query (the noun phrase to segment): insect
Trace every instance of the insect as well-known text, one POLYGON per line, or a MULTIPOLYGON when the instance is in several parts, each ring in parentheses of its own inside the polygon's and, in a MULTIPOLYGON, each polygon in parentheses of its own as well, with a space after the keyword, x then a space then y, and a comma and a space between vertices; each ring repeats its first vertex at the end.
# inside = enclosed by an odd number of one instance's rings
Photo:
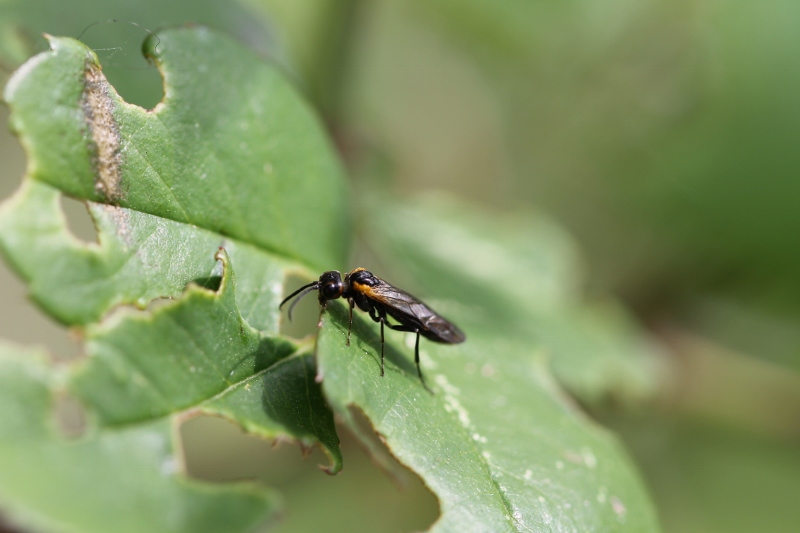
POLYGON ((349 346, 352 326, 353 310, 356 305, 381 325, 381 376, 384 376, 384 326, 397 331, 416 333, 415 354, 415 362, 420 380, 425 388, 429 390, 424 380, 419 363, 419 343, 420 335, 438 343, 455 344, 463 342, 466 337, 461 330, 418 299, 384 281, 363 268, 356 268, 342 277, 340 271, 328 271, 322 274, 318 280, 299 288, 282 301, 279 308, 297 295, 297 299, 290 305, 288 314, 290 321, 293 308, 305 295, 314 290, 319 290, 319 302, 323 312, 328 301, 344 297, 349 303, 349 323, 347 341, 349 346), (399 324, 391 324, 387 317, 392 317, 399 324))

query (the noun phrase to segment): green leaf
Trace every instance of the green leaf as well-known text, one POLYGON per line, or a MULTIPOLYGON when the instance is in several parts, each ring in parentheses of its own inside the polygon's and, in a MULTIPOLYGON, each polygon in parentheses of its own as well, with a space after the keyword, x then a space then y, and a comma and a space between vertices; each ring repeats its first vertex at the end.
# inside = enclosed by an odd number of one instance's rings
POLYGON ((350 408, 361 409, 394 455, 421 477, 440 499, 442 514, 432 531, 659 531, 658 523, 645 488, 617 439, 586 419, 551 376, 551 363, 556 377, 586 401, 598 401, 612 395, 635 403, 653 397, 661 383, 653 347, 630 320, 620 320, 618 311, 584 304, 580 292, 579 258, 570 239, 552 223, 542 217, 482 215, 476 208, 437 196, 416 203, 399 204, 380 198, 367 201, 382 208, 369 210, 369 240, 381 263, 414 274, 396 283, 406 288, 421 287, 425 293, 449 298, 432 300, 433 307, 465 329, 467 341, 454 347, 421 340, 421 363, 435 393, 431 395, 420 385, 413 362, 413 336, 408 335, 404 346, 397 342, 399 333, 388 332, 386 377, 380 378, 380 340, 375 327, 360 315, 354 325, 352 346, 346 347, 348 315, 343 306, 332 305, 318 338, 318 358, 324 391, 336 410, 355 427, 350 408))
POLYGON ((659 347, 645 335, 619 304, 607 298, 589 302, 581 295, 582 261, 575 244, 564 231, 544 216, 527 213, 501 216, 482 212, 476 205, 460 203, 439 194, 403 204, 374 200, 368 203, 384 207, 370 212, 370 240, 383 265, 400 265, 399 271, 413 274, 402 282, 409 287, 417 286, 428 294, 460 301, 475 326, 490 325, 497 335, 526 339, 549 358, 555 378, 585 404, 599 404, 610 401, 635 406, 650 401, 661 393, 671 377, 659 347))
MULTIPOLYGON (((0 208, 0 251, 28 284, 37 303, 56 319, 74 328, 85 342, 85 357, 46 377, 58 380, 85 405, 93 424, 83 439, 130 434, 132 440, 158 437, 167 444, 161 455, 172 457, 172 426, 187 416, 203 413, 225 416, 247 430, 265 437, 295 440, 305 447, 320 444, 330 459, 329 472, 338 472, 343 464, 332 415, 315 380, 316 365, 308 347, 279 337, 278 305, 287 271, 302 269, 297 262, 336 264, 346 252, 342 173, 316 118, 277 71, 231 41, 200 28, 163 32, 149 44, 164 74, 167 97, 152 113, 123 102, 104 78, 93 53, 76 40, 52 38, 53 50, 32 58, 11 79, 5 93, 12 111, 11 120, 28 153, 28 176, 18 193, 0 208), (70 234, 58 203, 63 193, 85 199, 99 236, 97 243, 83 243, 70 234)), ((47 530, 79 529, 89 531, 125 530, 126 525, 101 512, 104 499, 75 490, 59 492, 73 484, 86 484, 106 491, 116 485, 119 502, 135 496, 133 487, 113 483, 101 470, 88 468, 54 472, 56 483, 37 470, 26 485, 9 485, 4 495, 17 515, 38 514, 47 530), (51 498, 70 508, 69 513, 37 501, 30 493, 45 485, 52 486, 51 498)), ((229 521, 227 512, 197 528, 245 531, 265 512, 243 512, 253 506, 246 492, 203 486, 208 497, 229 500, 231 513, 243 508, 242 518, 229 521)), ((140 478, 141 488, 157 496, 171 490, 171 482, 190 483, 175 472, 156 471, 140 478)), ((103 459, 122 478, 138 475, 125 447, 108 446, 103 459)), ((188 531, 194 514, 205 517, 201 499, 186 500, 188 531)), ((173 531, 173 526, 132 522, 129 530, 173 531)), ((153 521, 170 520, 170 507, 152 508, 153 521)), ((68 454, 73 445, 56 440, 51 446, 68 454)))
POLYGON ((57 375, 41 353, 0 344, 0 499, 0 503, 14 521, 42 531, 122 532, 161 531, 181 532, 244 531, 277 510, 278 498, 274 491, 244 483, 217 486, 186 480, 177 473, 180 468, 173 450, 171 421, 163 419, 116 429, 92 427, 78 440, 68 441, 56 431, 53 405, 59 395, 57 375))
POLYGON ((538 530, 577 531, 660 531, 644 486, 615 438, 590 422, 563 396, 546 369, 546 360, 540 348, 511 338, 498 338, 492 327, 469 323, 469 312, 443 304, 435 306, 467 329, 467 342, 454 347, 425 342, 420 351, 426 372, 436 394, 429 394, 420 384, 411 358, 413 348, 397 346, 393 339, 386 345, 387 365, 385 378, 379 376, 380 341, 374 329, 360 318, 355 322, 352 346, 345 345, 349 317, 343 306, 333 306, 318 337, 318 356, 324 391, 336 410, 347 418, 350 405, 362 410, 395 456, 418 474, 440 499, 442 515, 431 531, 534 531, 538 530))
POLYGON ((167 31, 144 43, 164 75, 165 99, 152 112, 124 103, 103 78, 95 54, 72 39, 51 38, 52 51, 35 57, 9 81, 4 96, 13 110, 11 121, 29 155, 29 177, 50 184, 72 196, 111 203, 176 221, 192 224, 322 268, 343 264, 346 247, 343 182, 340 168, 316 117, 280 74, 234 42, 203 29, 167 31), (198 83, 198 79, 214 79, 215 84, 198 83))
MULTIPOLYGON (((452 240, 454 224, 445 213, 440 221, 427 225, 424 208, 398 219, 409 224, 393 234, 387 223, 397 214, 387 202, 377 224, 386 243, 399 242, 404 231, 419 234, 404 241, 433 275, 420 281, 447 289, 434 306, 466 329, 469 341, 457 347, 423 343, 422 362, 436 394, 421 388, 407 347, 398 348, 393 332, 387 345, 387 377, 378 376, 379 341, 374 328, 359 315, 350 348, 344 342, 347 314, 335 304, 318 335, 316 367, 307 347, 277 336, 277 306, 285 273, 299 265, 321 270, 341 265, 346 249, 341 171, 316 121, 279 75, 240 47, 203 29, 168 31, 146 45, 165 73, 166 99, 151 113, 123 103, 103 78, 93 54, 74 40, 53 39, 54 51, 36 57, 15 75, 6 91, 15 128, 30 154, 29 181, 0 214, 0 247, 11 263, 30 283, 37 301, 62 321, 78 327, 86 342, 86 358, 67 367, 65 383, 88 407, 93 422, 102 434, 140 430, 201 411, 228 417, 250 431, 270 437, 287 436, 306 444, 321 442, 335 472, 342 466, 332 415, 321 393, 348 420, 351 405, 363 410, 398 459, 416 471, 441 500, 442 516, 435 531, 540 529, 614 531, 659 531, 646 491, 614 438, 589 422, 561 392, 546 367, 556 344, 543 341, 543 333, 524 333, 531 320, 544 332, 551 317, 564 321, 564 339, 572 338, 570 312, 582 309, 573 246, 552 226, 532 224, 529 234, 465 223, 462 237, 452 240), (99 234, 98 245, 81 243, 70 236, 58 208, 59 191, 88 200, 99 234), (445 234, 457 263, 442 262, 430 242, 445 234), (500 252, 491 263, 470 262, 479 246, 500 252), (522 287, 504 283, 503 271, 525 283, 522 287), (532 235, 537 246, 525 247, 532 235)), ((93 508, 73 491, 66 500, 80 500, 78 519, 93 508)), ((148 481, 162 488, 170 479, 156 476, 148 481)), ((46 509, 41 512, 62 524, 64 517, 46 509)), ((14 487, 8 498, 21 498, 21 489, 14 487)), ((567 344, 561 349, 571 354, 581 350, 567 344)), ((110 453, 109 464, 125 460, 110 453)), ((111 485, 101 477, 98 487, 111 485)))
POLYGON ((155 298, 176 298, 182 293, 188 281, 207 279, 214 267, 214 254, 221 244, 244 267, 238 281, 238 306, 245 310, 244 319, 263 332, 277 332, 278 320, 276 305, 280 295, 283 271, 290 263, 253 247, 198 228, 127 209, 95 203, 87 204, 99 234, 99 243, 90 245, 79 241, 70 234, 59 204, 61 193, 50 186, 34 181, 26 181, 17 193, 0 208, 0 248, 10 263, 29 284, 32 297, 54 317, 69 325, 82 325, 96 321, 120 304, 132 304, 142 307, 155 298))

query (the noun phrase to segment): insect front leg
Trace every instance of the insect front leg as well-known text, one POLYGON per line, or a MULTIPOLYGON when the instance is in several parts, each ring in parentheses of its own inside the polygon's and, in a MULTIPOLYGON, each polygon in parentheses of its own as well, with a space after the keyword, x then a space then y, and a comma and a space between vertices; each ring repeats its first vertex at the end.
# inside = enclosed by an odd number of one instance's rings
POLYGON ((347 299, 349 306, 349 323, 346 344, 348 346, 350 345, 350 341, 352 325, 353 317, 353 311, 355 304, 354 298, 349 298, 347 299))
POLYGON ((318 329, 322 327, 323 316, 325 311, 327 307, 327 300, 320 298, 320 312, 317 327, 318 329))

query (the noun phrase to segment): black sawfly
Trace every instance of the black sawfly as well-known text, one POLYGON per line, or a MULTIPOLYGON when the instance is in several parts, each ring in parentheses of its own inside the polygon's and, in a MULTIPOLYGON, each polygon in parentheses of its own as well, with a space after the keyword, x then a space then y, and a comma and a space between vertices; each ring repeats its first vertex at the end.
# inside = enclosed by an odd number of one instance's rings
POLYGON ((347 341, 349 346, 352 326, 353 310, 355 306, 368 313, 372 320, 381 324, 381 376, 384 376, 384 326, 397 331, 416 333, 415 354, 415 362, 420 380, 425 388, 430 390, 425 383, 419 364, 419 340, 421 336, 438 343, 455 344, 463 342, 466 337, 461 330, 418 299, 384 281, 363 268, 356 268, 342 277, 340 271, 328 271, 322 274, 318 280, 299 288, 284 299, 279 308, 297 295, 297 299, 290 305, 288 313, 289 319, 296 304, 308 293, 315 290, 319 290, 318 299, 323 312, 328 301, 344 297, 349 305, 349 323, 347 341), (388 317, 394 318, 399 324, 390 324, 388 317))

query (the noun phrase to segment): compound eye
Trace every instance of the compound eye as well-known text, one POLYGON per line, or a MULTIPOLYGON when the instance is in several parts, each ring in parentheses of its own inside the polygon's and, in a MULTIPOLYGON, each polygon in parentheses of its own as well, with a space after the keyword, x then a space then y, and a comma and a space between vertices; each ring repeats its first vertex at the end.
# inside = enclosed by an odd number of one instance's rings
POLYGON ((323 284, 320 289, 320 293, 326 300, 330 300, 335 299, 340 297, 343 291, 342 282, 340 281, 334 281, 323 284))

